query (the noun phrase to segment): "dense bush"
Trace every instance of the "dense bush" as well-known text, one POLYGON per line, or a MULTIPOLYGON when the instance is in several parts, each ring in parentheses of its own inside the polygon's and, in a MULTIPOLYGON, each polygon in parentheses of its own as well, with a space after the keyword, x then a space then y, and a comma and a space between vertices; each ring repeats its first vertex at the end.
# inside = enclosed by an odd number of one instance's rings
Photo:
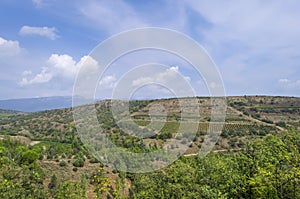
POLYGON ((88 161, 93 164, 94 163, 99 163, 99 160, 93 157, 94 158, 92 158, 88 161))
POLYGON ((24 153, 23 151, 21 163, 26 164, 30 164, 37 160, 39 158, 39 154, 35 151, 31 150, 26 150, 24 153))
POLYGON ((76 167, 83 167, 84 165, 84 160, 80 158, 78 159, 77 159, 73 162, 73 166, 76 167))
MULTIPOLYGON (((219 198, 272 198, 276 199, 283 198, 300 198, 300 134, 293 132, 287 132, 276 135, 270 135, 251 143, 246 144, 245 148, 242 152, 229 154, 218 154, 212 153, 204 158, 196 156, 182 157, 173 164, 161 171, 143 174, 131 174, 132 183, 131 198, 206 198, 210 199, 219 198)), ((238 141, 238 145, 243 144, 238 141)))
POLYGON ((277 121, 276 125, 281 127, 286 128, 286 123, 282 121, 278 122, 277 121))
POLYGON ((271 124, 275 123, 271 120, 267 119, 262 119, 262 121, 267 123, 271 124))
POLYGON ((58 164, 62 167, 66 166, 67 163, 63 160, 58 164))

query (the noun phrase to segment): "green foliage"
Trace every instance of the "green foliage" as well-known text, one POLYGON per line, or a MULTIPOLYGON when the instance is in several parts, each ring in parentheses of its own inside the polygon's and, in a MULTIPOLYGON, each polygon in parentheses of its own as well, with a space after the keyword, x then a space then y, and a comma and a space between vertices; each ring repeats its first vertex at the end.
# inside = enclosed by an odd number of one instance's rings
MULTIPOLYGON (((245 114, 271 124, 275 114, 281 114, 283 120, 274 124, 278 125, 261 125, 261 122, 253 123, 253 118, 247 117, 240 113, 229 113, 221 136, 225 139, 224 146, 238 147, 239 149, 234 152, 220 150, 210 154, 203 158, 196 156, 182 157, 167 168, 159 171, 143 174, 133 174, 112 170, 105 170, 102 166, 92 175, 80 175, 88 169, 76 167, 85 167, 85 161, 92 163, 99 163, 87 151, 79 139, 72 121, 70 109, 47 111, 25 115, 14 115, 0 118, 0 133, 4 135, 20 135, 20 132, 34 140, 41 142, 33 146, 22 144, 7 137, 0 141, 0 198, 87 198, 86 176, 89 176, 97 198, 224 198, 300 198, 300 142, 299 133, 292 131, 277 134, 277 128, 295 126, 295 130, 300 126, 298 121, 299 109, 297 103, 284 104, 276 99, 257 99, 246 96, 235 101, 229 101, 231 108, 239 110, 245 114), (77 177, 71 180, 49 172, 48 166, 52 168, 51 162, 56 166, 55 160, 59 162, 60 156, 63 160, 58 164, 63 167, 67 164, 64 160, 68 157, 68 165, 74 165, 72 175, 77 177), (129 196, 125 195, 125 184, 130 184, 129 196), (252 142, 247 142, 248 137, 252 142), (43 158, 48 157, 48 162, 43 158), (25 133, 30 131, 30 135, 25 133)), ((110 102, 106 101, 96 104, 99 122, 109 139, 118 146, 135 153, 155 151, 163 145, 165 141, 175 136, 178 131, 180 123, 176 121, 180 115, 173 103, 166 122, 161 131, 151 135, 146 141, 130 135, 117 126, 110 109, 110 102)), ((147 108, 152 101, 132 101, 129 108, 135 123, 141 126, 145 126, 151 123, 147 108)), ((200 145, 208 129, 210 118, 204 113, 198 128, 197 137, 190 138, 189 133, 182 133, 176 136, 179 142, 186 143, 192 140, 196 143, 190 144, 191 150, 200 145)), ((131 126, 124 121, 124 125, 134 133, 139 127, 135 125, 131 126)), ((198 119, 192 116, 186 116, 183 121, 198 119)), ((151 132, 146 128, 142 127, 142 133, 146 135, 151 132)), ((159 164, 161 158, 152 159, 159 164)), ((170 105, 166 99, 164 102, 166 106, 170 105)), ((156 122, 161 122, 158 114, 156 122)), ((178 146, 171 145, 175 151, 178 146)), ((59 169, 66 171, 69 167, 59 169)), ((222 139, 220 145, 215 147, 222 147, 222 139)), ((206 106, 204 100, 201 105, 206 106)))
POLYGON ((91 182, 94 186, 94 191, 96 194, 96 198, 111 197, 111 192, 110 194, 111 186, 109 179, 104 174, 104 170, 102 166, 100 166, 98 170, 94 173, 92 177, 91 182))
POLYGON ((204 158, 196 157, 182 157, 169 167, 161 171, 144 174, 132 174, 130 178, 132 179, 131 197, 134 198, 300 198, 300 134, 292 131, 276 135, 268 135, 263 139, 247 144, 244 151, 238 153, 226 154, 210 154, 204 158))
POLYGON ((39 198, 46 198, 46 191, 42 183, 44 179, 44 174, 42 170, 38 165, 34 163, 30 165, 22 165, 21 170, 17 167, 13 167, 3 168, 1 171, 2 176, 0 178, 3 179, 0 185, 0 198, 39 198))
POLYGON ((81 194, 82 198, 87 198, 87 194, 86 196, 87 190, 87 177, 83 174, 82 173, 80 184, 82 189, 81 194))
POLYGON ((81 158, 79 158, 75 160, 73 164, 74 167, 83 167, 84 165, 84 160, 81 158))
POLYGON ((65 181, 59 184, 57 177, 53 174, 51 177, 50 183, 48 185, 48 190, 44 185, 45 179, 45 175, 44 171, 36 160, 39 156, 35 150, 29 148, 25 145, 19 142, 13 141, 9 139, 0 140, 0 198, 6 199, 10 198, 15 199, 27 199, 62 198, 86 198, 86 188, 83 183, 87 183, 82 179, 82 183, 73 182, 65 181))
POLYGON ((73 182, 65 181, 64 182, 60 184, 58 189, 55 193, 55 194, 53 198, 62 199, 81 199, 86 198, 82 193, 83 189, 84 189, 81 185, 81 184, 77 182, 73 182))
POLYGON ((275 123, 271 120, 269 119, 268 119, 262 119, 261 121, 271 124, 275 123))
POLYGON ((23 152, 22 157, 21 159, 22 163, 26 164, 30 164, 37 160, 39 158, 39 154, 36 152, 32 150, 25 150, 27 151, 23 152))
POLYGON ((58 188, 58 184, 56 175, 54 173, 51 177, 51 180, 49 184, 48 185, 48 189, 57 189, 58 188))
POLYGON ((93 157, 88 161, 93 164, 94 163, 99 163, 100 162, 97 158, 93 157))
POLYGON ((277 121, 276 125, 281 127, 286 128, 286 123, 282 121, 278 122, 277 121))
POLYGON ((74 153, 74 149, 73 151, 71 144, 67 143, 54 142, 46 141, 42 141, 42 142, 33 146, 33 149, 36 151, 40 151, 38 152, 42 155, 44 155, 48 158, 46 159, 52 159, 56 156, 68 156, 73 154, 74 153))
POLYGON ((161 139, 165 141, 166 140, 172 138, 172 133, 170 132, 164 132, 166 133, 162 133, 157 136, 159 140, 160 139, 161 139))
POLYGON ((63 160, 62 160, 59 165, 62 167, 66 166, 67 163, 63 160))

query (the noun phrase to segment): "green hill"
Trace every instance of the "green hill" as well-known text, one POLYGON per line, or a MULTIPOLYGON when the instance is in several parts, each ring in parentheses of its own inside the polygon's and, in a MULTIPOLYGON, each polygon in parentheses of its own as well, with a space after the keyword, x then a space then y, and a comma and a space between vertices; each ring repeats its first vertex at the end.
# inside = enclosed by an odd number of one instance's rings
MULTIPOLYGON (((299 134, 300 122, 300 98, 288 97, 256 96, 241 96, 239 97, 227 97, 227 110, 225 124, 219 139, 212 152, 204 158, 199 158, 197 154, 203 143, 211 119, 210 115, 212 107, 210 98, 201 97, 197 98, 200 107, 199 115, 188 114, 182 115, 180 104, 177 99, 168 99, 131 101, 129 109, 131 119, 136 125, 132 126, 129 120, 123 120, 121 124, 117 124, 111 112, 111 101, 107 100, 95 103, 99 125, 110 140, 118 146, 135 153, 155 151, 162 148, 170 139, 176 137, 177 143, 169 147, 176 150, 182 144, 188 143, 188 148, 182 157, 170 166, 159 171, 143 174, 124 173, 104 165, 94 158, 80 140, 74 124, 71 108, 54 110, 25 114, 17 112, 3 111, 4 117, 0 117, 0 198, 95 198, 97 194, 102 197, 109 198, 227 198, 298 198, 300 191, 299 185, 300 179, 300 142, 299 134), (152 120, 158 126, 162 126, 161 130, 144 139, 138 138, 132 135, 128 135, 126 131, 149 133, 145 128, 152 120), (179 134, 179 127, 181 123, 187 128, 199 120, 196 136, 191 138, 187 132, 179 134), (165 109, 162 115, 161 106, 165 109)), ((190 102, 191 98, 183 98, 186 110, 193 109, 190 102)))

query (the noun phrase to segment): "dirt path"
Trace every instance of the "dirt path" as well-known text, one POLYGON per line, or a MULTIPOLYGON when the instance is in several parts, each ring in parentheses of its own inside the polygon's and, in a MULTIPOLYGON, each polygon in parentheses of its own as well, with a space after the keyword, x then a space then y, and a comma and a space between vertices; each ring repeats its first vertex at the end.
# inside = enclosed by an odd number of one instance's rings
MULTIPOLYGON (((5 135, 8 136, 13 140, 17 140, 18 141, 32 146, 40 143, 40 141, 33 141, 30 139, 26 137, 22 136, 13 136, 5 135)), ((4 135, 0 135, 0 140, 6 139, 5 138, 5 136, 4 135)))
MULTIPOLYGON (((222 150, 217 150, 211 151, 214 153, 227 152, 228 150, 228 149, 220 149, 222 150)), ((243 150, 242 148, 237 148, 239 149, 230 149, 229 148, 229 152, 237 152, 243 150)), ((199 153, 194 153, 192 154, 187 154, 183 155, 184 157, 195 156, 199 155, 199 153)))
POLYGON ((273 124, 270 124, 254 118, 250 116, 245 115, 244 113, 230 106, 228 106, 226 107, 239 115, 241 115, 245 118, 253 122, 267 126, 272 126, 276 128, 281 131, 284 131, 285 129, 281 127, 277 126, 273 124))

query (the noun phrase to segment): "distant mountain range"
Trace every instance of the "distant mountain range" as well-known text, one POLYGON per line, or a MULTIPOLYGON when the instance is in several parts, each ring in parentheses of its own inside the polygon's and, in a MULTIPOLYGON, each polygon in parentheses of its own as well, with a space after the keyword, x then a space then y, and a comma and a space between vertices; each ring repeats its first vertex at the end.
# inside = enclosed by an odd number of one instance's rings
POLYGON ((0 109, 0 115, 3 114, 21 114, 24 112, 19 111, 11 110, 0 109))
POLYGON ((53 97, 49 97, 33 98, 13 99, 4 100, 0 100, 0 109, 11 110, 19 111, 24 112, 36 112, 45 110, 49 110, 56 109, 72 107, 72 97, 70 96, 55 96, 53 97))

